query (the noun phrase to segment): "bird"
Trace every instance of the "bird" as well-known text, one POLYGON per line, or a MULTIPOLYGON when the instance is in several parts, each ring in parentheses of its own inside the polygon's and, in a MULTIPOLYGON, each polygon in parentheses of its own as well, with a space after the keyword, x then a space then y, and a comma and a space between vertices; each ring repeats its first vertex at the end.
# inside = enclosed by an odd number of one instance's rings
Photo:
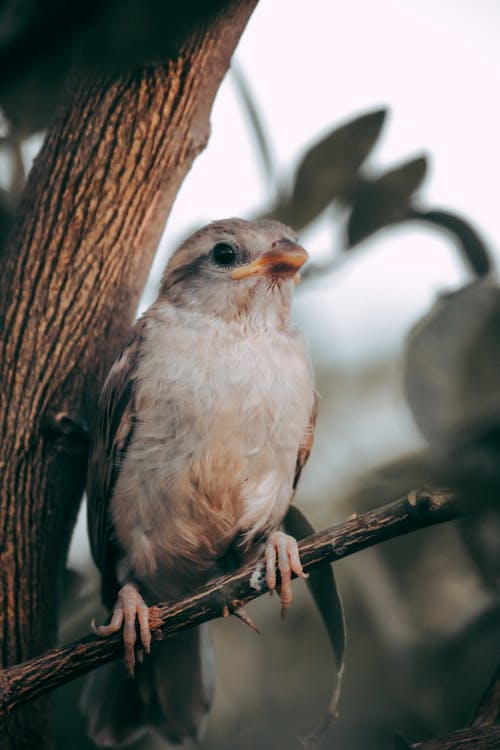
POLYGON ((291 603, 291 574, 305 578, 296 539, 280 529, 312 447, 318 402, 309 352, 304 336, 291 322, 291 304, 300 269, 309 257, 293 230, 275 220, 248 221, 234 218, 215 221, 195 232, 172 254, 162 277, 157 299, 135 324, 130 339, 111 368, 102 389, 90 454, 87 485, 89 538, 92 556, 101 574, 101 597, 110 614, 107 623, 93 628, 98 637, 106 637, 123 629, 124 658, 97 669, 88 679, 81 700, 91 738, 97 745, 122 747, 151 730, 172 744, 201 737, 214 694, 214 659, 208 622, 151 646, 149 607, 158 602, 177 599, 213 578, 262 559, 269 591, 277 588, 276 564, 280 573, 279 591, 283 618, 291 603))

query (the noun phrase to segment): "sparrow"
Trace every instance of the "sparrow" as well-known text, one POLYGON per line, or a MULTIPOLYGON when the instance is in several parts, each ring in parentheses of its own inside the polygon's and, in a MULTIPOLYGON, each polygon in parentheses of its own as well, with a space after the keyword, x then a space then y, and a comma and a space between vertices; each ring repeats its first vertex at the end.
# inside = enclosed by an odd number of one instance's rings
POLYGON ((248 222, 237 218, 212 222, 185 240, 168 261, 156 300, 137 322, 128 343, 111 368, 100 397, 97 427, 91 449, 87 484, 89 537, 92 555, 102 577, 102 599, 111 614, 108 623, 94 628, 101 638, 123 629, 124 660, 98 668, 88 680, 81 702, 92 738, 97 745, 124 746, 151 729, 173 744, 200 737, 214 694, 214 663, 208 623, 151 646, 148 608, 157 602, 179 598, 213 578, 264 557, 266 581, 271 593, 276 587, 276 563, 280 573, 280 597, 283 617, 291 603, 291 574, 305 578, 295 538, 279 530, 311 450, 316 413, 316 396, 310 359, 304 337, 291 322, 290 311, 297 274, 308 257, 291 228, 270 220, 248 222))

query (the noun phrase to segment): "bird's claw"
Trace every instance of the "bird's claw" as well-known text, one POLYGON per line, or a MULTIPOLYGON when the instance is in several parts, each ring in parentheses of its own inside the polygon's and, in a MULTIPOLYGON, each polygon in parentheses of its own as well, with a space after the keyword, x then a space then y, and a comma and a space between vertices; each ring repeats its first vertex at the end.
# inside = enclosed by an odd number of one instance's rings
POLYGON ((253 630, 260 635, 260 631, 256 625, 250 617, 243 608, 239 600, 233 600, 229 605, 225 604, 223 608, 223 617, 228 618, 232 615, 239 619, 247 625, 253 630))
POLYGON ((120 589, 109 624, 96 626, 94 619, 91 624, 92 631, 99 637, 107 637, 119 631, 123 624, 124 664, 129 674, 133 677, 136 659, 135 652, 135 646, 137 638, 136 629, 136 620, 139 624, 140 638, 144 651, 149 655, 151 643, 151 635, 149 623, 149 609, 135 585, 127 583, 120 589))
POLYGON ((291 579, 293 573, 304 579, 309 575, 304 572, 300 558, 297 542, 295 538, 280 531, 276 531, 270 537, 265 548, 266 582, 271 595, 276 587, 276 563, 277 561, 281 580, 279 589, 281 604, 281 615, 284 620, 292 600, 291 579))
POLYGON ((232 603, 234 607, 233 611, 233 615, 239 619, 251 628, 255 632, 260 635, 260 630, 241 605, 241 603, 237 600, 232 603))

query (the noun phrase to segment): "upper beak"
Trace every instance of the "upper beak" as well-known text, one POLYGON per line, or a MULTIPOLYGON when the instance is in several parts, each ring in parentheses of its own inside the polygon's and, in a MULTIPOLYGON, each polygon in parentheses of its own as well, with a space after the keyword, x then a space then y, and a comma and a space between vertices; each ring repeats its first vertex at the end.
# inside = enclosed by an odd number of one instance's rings
POLYGON ((260 274, 272 275, 295 276, 299 270, 308 259, 308 254, 304 248, 292 241, 283 239, 274 243, 270 250, 261 255, 251 263, 238 267, 231 272, 231 278, 237 280, 260 274))

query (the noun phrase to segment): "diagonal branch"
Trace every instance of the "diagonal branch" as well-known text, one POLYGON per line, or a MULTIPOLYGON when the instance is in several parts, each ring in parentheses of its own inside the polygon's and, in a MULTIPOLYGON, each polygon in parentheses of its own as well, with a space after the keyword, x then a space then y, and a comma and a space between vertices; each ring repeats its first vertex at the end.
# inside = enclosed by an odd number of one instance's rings
POLYGON ((496 668, 489 684, 477 707, 476 713, 469 726, 457 730, 445 736, 432 739, 422 743, 418 742, 407 746, 408 750, 497 750, 500 746, 500 726, 496 723, 500 709, 500 663, 496 668))
POLYGON ((489 684, 477 708, 476 713, 471 723, 472 727, 480 727, 493 725, 498 719, 500 715, 500 662, 496 668, 489 684))
MULTIPOLYGON (((455 519, 464 515, 466 511, 451 492, 433 489, 425 489, 413 492, 397 501, 361 515, 352 517, 339 524, 307 537, 298 546, 305 571, 340 559, 363 549, 428 526, 455 519)), ((20 706, 122 655, 122 637, 120 633, 103 640, 90 635, 71 644, 55 648, 40 656, 0 672, 0 718, 4 718, 20 706)), ((225 605, 232 610, 267 592, 264 564, 248 565, 233 574, 229 574, 212 581, 191 595, 173 603, 163 603, 149 609, 153 643, 183 630, 221 616, 225 605)))

